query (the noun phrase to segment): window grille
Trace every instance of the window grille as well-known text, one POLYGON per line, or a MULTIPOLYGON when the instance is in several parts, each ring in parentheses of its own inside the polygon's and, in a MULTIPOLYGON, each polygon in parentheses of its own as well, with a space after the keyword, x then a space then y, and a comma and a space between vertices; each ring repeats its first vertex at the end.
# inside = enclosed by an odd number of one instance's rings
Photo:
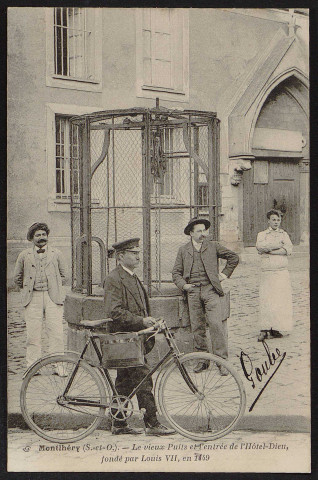
POLYGON ((71 170, 70 159, 72 158, 73 191, 73 195, 78 195, 79 189, 79 133, 77 125, 71 125, 68 117, 57 115, 55 119, 56 152, 55 159, 56 191, 56 198, 61 199, 70 199, 70 184, 71 170))
POLYGON ((89 66, 89 58, 92 51, 92 32, 87 27, 87 13, 85 8, 72 7, 74 8, 59 7, 54 9, 54 73, 57 75, 81 79, 87 79, 93 76, 89 66))

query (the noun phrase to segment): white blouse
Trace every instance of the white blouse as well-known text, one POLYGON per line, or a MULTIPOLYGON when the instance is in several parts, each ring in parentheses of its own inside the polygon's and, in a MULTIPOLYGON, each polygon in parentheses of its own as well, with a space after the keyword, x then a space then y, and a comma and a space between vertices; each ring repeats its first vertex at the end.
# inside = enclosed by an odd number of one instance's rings
POLYGON ((276 247, 285 249, 287 255, 281 255, 261 254, 261 266, 262 270, 277 270, 284 269, 288 268, 288 260, 287 256, 291 255, 293 246, 289 237, 287 233, 282 229, 273 230, 270 226, 267 230, 258 233, 256 245, 256 249, 263 248, 271 248, 276 247))

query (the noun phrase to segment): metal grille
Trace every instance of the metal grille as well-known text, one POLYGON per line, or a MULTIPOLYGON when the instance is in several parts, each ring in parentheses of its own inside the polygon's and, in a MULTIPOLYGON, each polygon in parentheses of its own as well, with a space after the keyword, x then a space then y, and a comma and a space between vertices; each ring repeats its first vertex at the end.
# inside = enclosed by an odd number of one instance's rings
MULTIPOLYGON (((91 185, 91 231, 92 237, 98 237, 104 242, 106 252, 114 242, 127 238, 142 236, 142 183, 141 150, 141 130, 111 130, 107 135, 109 135, 109 142, 108 153, 105 159, 99 166, 92 178, 91 185)), ((92 123, 91 138, 91 165, 93 166, 101 154, 105 139, 105 131, 95 130, 92 123)), ((99 246, 92 244, 93 249, 92 262, 93 284, 102 283, 103 279, 99 277, 100 255, 96 255, 99 246)), ((105 258, 107 271, 115 266, 114 262, 105 258)))
POLYGON ((103 277, 116 266, 114 258, 108 258, 108 250, 114 242, 138 236, 143 254, 140 266, 136 273, 144 280, 150 295, 162 294, 167 283, 171 282, 171 270, 179 247, 187 241, 183 231, 188 219, 199 214, 210 219, 212 226, 211 234, 217 239, 219 182, 218 175, 218 121, 214 113, 191 111, 174 111, 158 107, 151 109, 136 108, 131 110, 104 112, 73 118, 72 123, 80 128, 79 189, 76 184, 77 161, 72 159, 71 177, 73 181, 72 196, 73 288, 87 294, 102 294, 103 277))

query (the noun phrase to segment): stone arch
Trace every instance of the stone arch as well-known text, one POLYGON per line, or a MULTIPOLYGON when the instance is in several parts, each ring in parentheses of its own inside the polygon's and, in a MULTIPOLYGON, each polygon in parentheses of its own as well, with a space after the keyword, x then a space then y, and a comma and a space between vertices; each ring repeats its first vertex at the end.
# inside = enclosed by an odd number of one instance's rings
MULTIPOLYGON (((309 89, 309 81, 306 74, 296 67, 292 67, 275 76, 269 81, 265 82, 264 86, 258 91, 252 91, 255 87, 252 82, 247 89, 234 109, 229 117, 229 152, 231 183, 233 185, 239 185, 241 182, 243 171, 251 169, 251 162, 254 158, 252 150, 252 144, 255 127, 262 108, 271 92, 281 84, 290 78, 295 78, 303 85, 308 93, 309 89), (251 102, 251 97, 255 98, 251 102)), ((307 118, 309 118, 309 102, 300 96, 295 97, 292 92, 289 92, 294 98, 304 112, 307 118)))
MULTIPOLYGON (((297 68, 291 68, 286 71, 280 74, 271 80, 259 95, 253 106, 253 115, 250 115, 251 120, 249 125, 248 138, 248 145, 247 143, 248 152, 251 152, 252 148, 252 144, 255 127, 260 114, 263 107, 270 94, 280 85, 288 79, 296 78, 305 87, 308 93, 309 88, 309 84, 308 77, 304 74, 297 68)), ((289 95, 291 95, 298 104, 305 114, 308 120, 309 117, 309 102, 304 100, 300 95, 296 96, 291 92, 286 89, 289 95)))

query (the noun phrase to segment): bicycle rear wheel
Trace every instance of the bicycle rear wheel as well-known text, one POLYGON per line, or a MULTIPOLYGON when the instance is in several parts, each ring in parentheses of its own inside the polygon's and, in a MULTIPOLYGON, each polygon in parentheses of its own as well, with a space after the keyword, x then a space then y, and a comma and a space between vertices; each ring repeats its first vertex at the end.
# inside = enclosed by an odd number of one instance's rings
POLYGON ((163 376, 158 388, 158 397, 161 410, 171 425, 181 434, 194 440, 203 441, 213 440, 224 436, 234 429, 245 410, 246 398, 244 387, 238 374, 228 362, 217 356, 205 352, 187 354, 179 359, 181 366, 181 371, 175 362, 171 365, 163 376), (206 368, 198 373, 194 371, 200 362, 208 362, 206 368), (187 375, 197 391, 192 391, 187 382, 187 375))
POLYGON ((84 438, 95 430, 101 422, 105 414, 105 406, 90 406, 72 405, 66 399, 71 397, 85 401, 95 401, 102 405, 109 403, 110 397, 109 386, 105 386, 97 372, 86 361, 81 361, 73 379, 66 398, 63 398, 63 394, 78 361, 76 356, 67 355, 58 355, 41 359, 33 366, 26 376, 22 384, 20 396, 20 403, 23 416, 29 427, 41 437, 51 442, 64 443, 74 442, 84 438))

